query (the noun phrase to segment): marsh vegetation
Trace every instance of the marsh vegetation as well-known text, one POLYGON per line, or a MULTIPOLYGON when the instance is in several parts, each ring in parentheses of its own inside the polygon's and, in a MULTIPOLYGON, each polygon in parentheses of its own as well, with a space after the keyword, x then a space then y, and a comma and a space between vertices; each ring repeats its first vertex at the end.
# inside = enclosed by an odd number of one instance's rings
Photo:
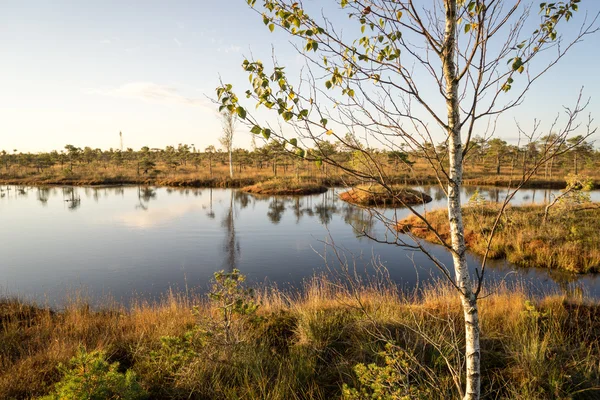
MULTIPOLYGON (((210 146, 205 149, 197 149, 193 145, 181 144, 176 147, 128 149, 122 151, 113 149, 105 150, 67 145, 64 150, 38 153, 0 151, 0 184, 58 184, 81 185, 123 184, 147 184, 169 186, 208 187, 243 187, 269 180, 288 182, 292 179, 315 182, 328 186, 351 186, 362 182, 348 172, 363 156, 344 142, 324 143, 312 153, 330 158, 336 165, 320 164, 298 157, 279 141, 272 140, 250 151, 242 148, 232 149, 230 165, 229 152, 210 146)), ((527 157, 541 153, 548 144, 542 141, 534 146, 520 148, 506 144, 491 146, 478 138, 474 143, 465 165, 465 183, 472 185, 508 186, 520 180, 522 168, 527 167, 527 157), (496 174, 498 161, 502 167, 501 174, 496 174)), ((435 171, 429 163, 426 152, 372 149, 364 149, 379 165, 389 184, 423 185, 437 183, 435 171)), ((594 178, 595 185, 600 184, 599 168, 600 154, 585 142, 536 172, 527 187, 563 188, 566 184, 565 177, 574 172, 594 178)), ((436 151, 443 151, 445 146, 442 142, 436 151)))
MULTIPOLYGON (((92 309, 81 301, 75 301, 58 311, 15 300, 3 300, 0 304, 0 398, 32 398, 65 389, 65 380, 94 389, 101 381, 105 387, 123 383, 128 373, 130 398, 199 399, 286 399, 369 398, 379 386, 386 399, 408 394, 413 398, 441 399, 458 398, 462 358, 457 350, 462 346, 461 305, 449 286, 440 282, 416 292, 403 293, 384 279, 368 282, 335 281, 315 278, 298 291, 286 293, 270 288, 249 292, 238 273, 217 275, 210 298, 173 293, 156 303, 140 301, 127 310, 117 304, 105 304, 99 309, 92 309), (123 376, 110 375, 108 365, 116 363, 113 369, 123 376), (79 368, 88 369, 88 375, 80 375, 79 368)), ((484 398, 593 398, 598 392, 600 372, 598 368, 600 328, 600 306, 594 301, 557 295, 532 298, 520 286, 492 288, 482 300, 482 380, 485 384, 484 398)), ((77 384, 71 384, 70 391, 78 390, 77 384)))

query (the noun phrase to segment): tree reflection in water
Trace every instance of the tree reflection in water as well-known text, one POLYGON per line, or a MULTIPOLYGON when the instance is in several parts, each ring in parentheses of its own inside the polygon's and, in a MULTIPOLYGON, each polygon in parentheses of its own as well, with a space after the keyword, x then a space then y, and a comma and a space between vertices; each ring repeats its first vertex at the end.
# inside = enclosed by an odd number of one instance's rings
POLYGON ((267 214, 270 221, 274 224, 278 224, 281 220, 282 216, 286 209, 285 205, 286 199, 275 196, 276 197, 272 197, 271 203, 269 205, 269 210, 267 214))
POLYGON ((41 206, 47 206, 47 204, 51 194, 51 189, 46 187, 38 187, 37 190, 37 197, 38 201, 43 205, 41 206))
POLYGON ((293 198, 293 203, 291 207, 289 207, 293 210, 296 220, 296 224, 298 224, 300 220, 304 213, 304 210, 302 209, 303 205, 303 201, 302 203, 300 196, 293 198))
POLYGON ((375 222, 375 218, 366 210, 346 204, 342 208, 342 214, 344 222, 352 227, 353 231, 357 236, 368 235, 372 235, 375 222))
POLYGON ((15 193, 17 197, 26 197, 30 188, 18 186, 15 193))
POLYGON ((99 201, 100 193, 100 189, 96 188, 94 188, 93 191, 93 198, 95 202, 97 202, 99 201))
POLYGON ((314 210, 319 219, 320 223, 327 226, 331 222, 333 215, 337 213, 338 210, 335 204, 328 204, 326 201, 320 204, 314 206, 314 210))
POLYGON ((64 201, 68 204, 68 209, 71 211, 76 211, 80 206, 81 202, 81 198, 74 187, 63 187, 62 189, 64 201))
POLYGON ((249 199, 243 199, 243 196, 236 196, 235 193, 241 193, 238 191, 231 191, 229 207, 221 224, 225 229, 225 239, 223 249, 224 249, 225 257, 223 261, 225 268, 228 272, 232 272, 237 267, 239 254, 240 254, 240 244, 236 234, 235 223, 235 216, 234 199, 246 208, 249 199))
POLYGON ((244 196, 236 197, 236 201, 243 209, 249 197, 258 202, 269 202, 267 216, 270 222, 274 224, 279 224, 283 217, 285 210, 288 209, 292 211, 297 225, 304 218, 311 218, 316 217, 320 224, 327 226, 331 223, 335 215, 340 215, 345 223, 352 226, 354 233, 358 236, 366 233, 370 235, 375 225, 375 221, 372 215, 365 210, 342 201, 341 202, 333 190, 317 196, 255 196, 244 193, 244 196))
POLYGON ((233 191, 235 198, 236 203, 239 204, 239 205, 241 209, 245 209, 250 204, 250 200, 251 198, 249 194, 240 190, 236 190, 238 191, 233 191))
POLYGON ((147 210, 148 208, 148 204, 150 200, 156 198, 156 192, 154 188, 148 187, 138 187, 138 201, 139 203, 134 207, 137 209, 147 210))
POLYGON ((213 210, 213 189, 211 188, 209 188, 209 210, 206 214, 210 219, 214 219, 215 218, 215 214, 213 210))

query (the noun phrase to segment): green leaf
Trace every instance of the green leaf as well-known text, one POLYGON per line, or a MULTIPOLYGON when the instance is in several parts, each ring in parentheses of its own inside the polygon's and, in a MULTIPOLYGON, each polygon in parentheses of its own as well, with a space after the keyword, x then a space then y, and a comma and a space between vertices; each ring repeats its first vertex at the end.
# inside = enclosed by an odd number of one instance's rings
POLYGON ((298 148, 295 153, 298 156, 302 158, 304 157, 306 153, 304 152, 306 151, 300 148, 298 148))
POLYGON ((319 168, 322 166, 323 162, 321 158, 317 158, 315 161, 316 166, 319 168))
POLYGON ((271 134, 271 130, 267 128, 266 128, 262 130, 262 136, 266 139, 268 140, 271 134))
POLYGON ((254 134, 260 134, 262 130, 258 125, 255 125, 251 128, 250 132, 254 134))
POLYGON ((275 25, 272 23, 268 25, 268 29, 272 32, 274 31, 275 25))
POLYGON ((293 138, 289 140, 289 142, 292 146, 297 147, 297 139, 295 138, 293 138))
POLYGON ((320 122, 323 126, 324 128, 327 125, 328 121, 328 120, 324 118, 320 120, 320 122))
POLYGON ((471 24, 465 24, 464 28, 464 32, 467 33, 469 32, 471 28, 471 24))
POLYGON ((239 106, 238 106, 236 110, 238 116, 243 120, 245 120, 247 115, 246 111, 243 107, 239 106))
POLYGON ((523 65, 523 62, 521 58, 519 57, 515 57, 512 65, 512 69, 515 71, 516 71, 520 70, 523 65))

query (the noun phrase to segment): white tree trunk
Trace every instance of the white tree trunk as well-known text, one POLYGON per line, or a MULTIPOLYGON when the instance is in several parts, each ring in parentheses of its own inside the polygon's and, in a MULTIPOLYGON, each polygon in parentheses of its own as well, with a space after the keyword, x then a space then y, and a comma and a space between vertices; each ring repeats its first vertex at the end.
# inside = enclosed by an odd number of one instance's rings
POLYGON ((462 186, 463 166, 458 90, 457 69, 455 62, 456 54, 457 0, 445 0, 446 14, 444 45, 442 57, 443 70, 446 84, 446 98, 448 118, 447 127, 449 150, 448 215, 449 219, 452 249, 452 253, 456 283, 459 287, 465 322, 465 329, 466 385, 464 399, 480 399, 480 347, 479 340, 480 332, 478 314, 477 297, 473 292, 472 283, 467 264, 460 194, 460 190, 462 186))
POLYGON ((229 148, 229 160, 230 178, 234 179, 233 178, 233 169, 232 154, 232 150, 233 149, 229 148))

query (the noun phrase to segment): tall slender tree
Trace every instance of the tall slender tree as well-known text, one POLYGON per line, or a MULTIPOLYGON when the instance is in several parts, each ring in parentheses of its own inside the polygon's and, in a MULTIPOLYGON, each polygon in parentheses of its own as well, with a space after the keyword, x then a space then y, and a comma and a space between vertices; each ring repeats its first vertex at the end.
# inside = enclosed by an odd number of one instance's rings
MULTIPOLYGON (((487 258, 487 254, 473 276, 467 262, 461 196, 464 160, 474 133, 490 138, 499 115, 520 105, 533 84, 570 50, 574 44, 596 30, 596 17, 583 21, 581 28, 566 40, 558 31, 559 25, 571 19, 578 8, 579 0, 573 0, 539 4, 539 18, 529 2, 493 0, 449 0, 425 2, 414 0, 339 0, 341 12, 355 22, 354 28, 337 29, 338 15, 328 16, 320 12, 313 13, 299 0, 247 0, 248 4, 255 8, 269 30, 281 29, 294 37, 299 49, 309 61, 300 82, 290 81, 284 68, 274 60, 272 70, 256 59, 244 60, 242 67, 249 74, 252 87, 245 94, 254 103, 272 110, 293 127, 295 133, 318 149, 326 138, 332 136, 345 146, 362 153, 360 168, 343 164, 303 147, 301 141, 289 137, 285 130, 256 119, 239 99, 228 83, 216 89, 222 108, 234 112, 249 125, 250 131, 268 138, 274 136, 298 157, 333 164, 362 180, 379 183, 394 196, 394 190, 382 166, 367 146, 359 146, 348 139, 347 131, 359 135, 362 140, 392 149, 402 143, 416 153, 423 154, 446 194, 450 232, 448 241, 430 225, 426 215, 407 205, 426 227, 434 232, 453 260, 453 267, 449 268, 428 252, 422 244, 398 235, 390 243, 424 251, 457 291, 463 310, 465 334, 465 385, 457 378, 457 392, 465 399, 479 399, 481 394, 479 305, 487 258), (436 151, 436 137, 446 144, 444 154, 436 151)), ((542 164, 568 149, 564 146, 553 146, 539 156, 537 163, 526 170, 514 189, 519 189, 542 164)), ((556 133, 563 140, 577 129, 577 119, 587 103, 579 100, 575 106, 567 110, 566 125, 556 133)), ((399 222, 379 213, 380 218, 392 229, 399 222)), ((514 190, 509 193, 496 219, 496 226, 506 205, 515 194, 514 190)), ((530 141, 540 137, 536 129, 527 135, 530 141)), ((494 236, 493 228, 487 235, 488 251, 494 236)), ((584 137, 594 131, 588 123, 584 137)))
POLYGON ((233 138, 235 130, 237 114, 235 112, 228 109, 223 109, 221 112, 221 119, 223 132, 219 140, 221 144, 228 153, 229 161, 229 166, 230 178, 233 178, 234 171, 233 166, 233 138))

